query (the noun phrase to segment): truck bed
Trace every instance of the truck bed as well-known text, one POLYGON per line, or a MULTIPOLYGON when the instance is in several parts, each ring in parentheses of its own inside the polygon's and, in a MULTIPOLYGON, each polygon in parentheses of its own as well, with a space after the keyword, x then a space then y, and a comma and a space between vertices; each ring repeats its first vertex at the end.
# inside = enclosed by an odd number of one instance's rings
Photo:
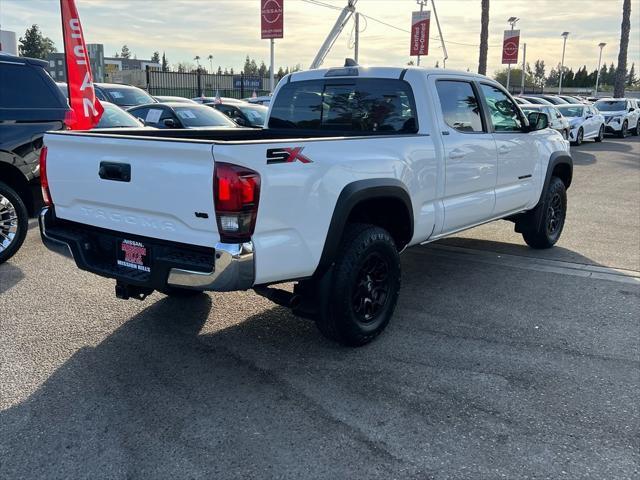
MULTIPOLYGON (((297 139, 315 139, 375 136, 379 138, 381 134, 374 132, 369 133, 365 132, 326 131, 291 129, 222 128, 200 129, 161 129, 139 128, 115 128, 111 129, 99 129, 88 131, 63 132, 64 135, 128 136, 145 137, 149 139, 169 139, 203 141, 211 143, 275 141, 297 139)), ((400 136, 396 134, 394 138, 400 136)))

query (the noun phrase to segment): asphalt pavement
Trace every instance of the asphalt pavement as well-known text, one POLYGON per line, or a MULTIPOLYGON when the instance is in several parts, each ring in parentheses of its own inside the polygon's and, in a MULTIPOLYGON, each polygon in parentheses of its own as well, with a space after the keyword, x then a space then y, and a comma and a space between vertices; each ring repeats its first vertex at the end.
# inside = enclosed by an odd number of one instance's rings
POLYGON ((640 474, 640 140, 635 137, 573 148, 575 168, 566 228, 557 247, 544 252, 528 249, 509 222, 496 222, 430 245, 410 249, 403 254, 403 285, 396 313, 386 332, 370 345, 357 349, 342 348, 324 340, 311 322, 301 320, 251 292, 202 295, 194 299, 172 299, 156 293, 143 302, 116 300, 112 282, 78 270, 68 261, 45 250, 34 227, 20 253, 0 268, 0 479, 165 479, 429 479, 559 478, 636 479, 640 474))

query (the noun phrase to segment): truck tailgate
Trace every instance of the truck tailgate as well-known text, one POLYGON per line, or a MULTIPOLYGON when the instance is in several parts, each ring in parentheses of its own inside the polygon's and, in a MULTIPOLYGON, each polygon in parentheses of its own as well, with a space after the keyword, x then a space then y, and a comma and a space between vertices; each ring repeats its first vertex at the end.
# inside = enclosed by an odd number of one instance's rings
POLYGON ((44 142, 48 148, 47 173, 51 195, 57 217, 64 219, 120 232, 195 245, 212 246, 219 241, 213 201, 213 176, 214 164, 211 144, 207 142, 189 142, 135 139, 122 137, 90 136, 67 134, 46 134, 44 142))

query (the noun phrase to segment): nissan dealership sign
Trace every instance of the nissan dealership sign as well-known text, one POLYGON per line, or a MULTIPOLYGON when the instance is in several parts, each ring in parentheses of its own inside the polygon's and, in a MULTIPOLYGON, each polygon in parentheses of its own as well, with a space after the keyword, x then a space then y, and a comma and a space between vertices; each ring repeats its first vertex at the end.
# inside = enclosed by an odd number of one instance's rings
POLYGON ((283 38, 284 16, 283 6, 284 0, 261 0, 261 39, 268 39, 283 38))

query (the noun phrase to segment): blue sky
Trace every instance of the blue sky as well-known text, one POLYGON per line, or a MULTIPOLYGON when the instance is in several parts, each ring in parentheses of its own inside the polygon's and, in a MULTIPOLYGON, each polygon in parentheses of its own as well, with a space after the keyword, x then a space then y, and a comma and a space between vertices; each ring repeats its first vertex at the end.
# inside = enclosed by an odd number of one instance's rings
MULTIPOLYGON (((165 51, 170 63, 193 60, 194 56, 214 55, 214 66, 239 68, 246 54, 268 63, 269 43, 259 37, 259 0, 76 0, 87 43, 105 43, 105 53, 111 55, 125 43, 140 58, 149 58, 154 50, 165 51)), ((560 61, 562 45, 561 31, 571 31, 567 46, 565 64, 575 68, 586 64, 590 71, 597 66, 598 43, 607 42, 602 62, 617 62, 620 31, 622 0, 491 0, 488 71, 492 72, 500 68, 500 45, 508 16, 520 16, 521 42, 527 42, 527 60, 544 59, 549 69, 560 61)), ((409 61, 409 33, 411 11, 417 9, 415 0, 359 0, 358 11, 400 28, 394 29, 371 20, 362 23, 360 63, 372 65, 402 65, 409 61)), ((337 16, 338 11, 297 0, 285 0, 285 38, 276 42, 276 65, 309 65, 337 16)), ((480 0, 437 0, 437 6, 449 56, 447 67, 477 70, 480 23, 480 0)), ((58 0, 0 0, 0 24, 2 29, 16 31, 19 37, 34 22, 62 48, 58 0)), ((638 27, 640 16, 640 0, 632 0, 632 22, 628 61, 640 64, 640 37, 638 27)), ((324 64, 339 65, 346 56, 354 56, 348 45, 352 28, 349 24, 324 64)), ((443 56, 438 40, 431 40, 430 55, 422 61, 424 66, 433 66, 443 56)), ((331 5, 343 7, 347 0, 322 0, 331 5)), ((431 38, 438 32, 432 18, 431 38)))

